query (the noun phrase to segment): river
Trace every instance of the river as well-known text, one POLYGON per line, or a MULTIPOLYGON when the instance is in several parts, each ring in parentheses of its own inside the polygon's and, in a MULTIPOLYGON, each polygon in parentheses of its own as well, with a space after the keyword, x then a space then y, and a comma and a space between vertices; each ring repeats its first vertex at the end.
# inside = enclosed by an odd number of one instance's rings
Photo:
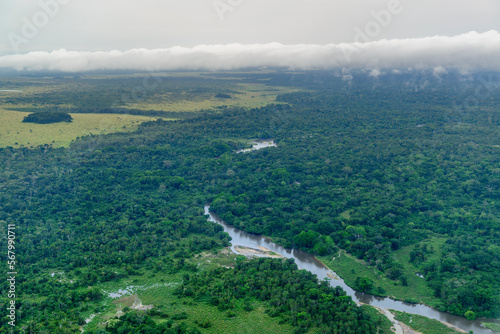
POLYGON ((378 307, 382 309, 391 309, 419 315, 438 320, 448 323, 467 332, 472 331, 476 334, 494 334, 494 332, 481 326, 481 322, 498 322, 498 321, 487 319, 478 319, 471 321, 465 318, 442 312, 421 304, 410 304, 388 298, 382 298, 369 294, 356 291, 346 285, 342 279, 331 279, 331 277, 338 277, 333 271, 328 268, 314 256, 306 252, 295 249, 287 249, 274 243, 267 238, 258 235, 250 234, 246 232, 235 228, 227 224, 216 215, 209 211, 209 206, 205 205, 205 214, 209 215, 209 220, 220 224, 231 237, 231 248, 233 252, 238 253, 235 249, 235 246, 242 246, 257 249, 263 247, 268 249, 287 258, 293 258, 299 269, 305 269, 316 275, 321 280, 329 277, 331 286, 341 286, 353 300, 359 303, 363 303, 378 307))
POLYGON ((235 151, 235 153, 241 153, 253 151, 258 150, 265 148, 272 147, 277 147, 277 146, 273 139, 269 139, 265 140, 257 140, 253 142, 252 143, 252 148, 244 149, 235 151))

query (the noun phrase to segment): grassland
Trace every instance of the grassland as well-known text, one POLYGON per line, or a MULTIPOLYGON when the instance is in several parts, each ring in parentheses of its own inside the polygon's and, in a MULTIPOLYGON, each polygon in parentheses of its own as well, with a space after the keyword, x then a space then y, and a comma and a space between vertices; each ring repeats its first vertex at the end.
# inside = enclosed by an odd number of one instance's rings
POLYGON ((28 114, 15 111, 0 109, 0 147, 5 147, 9 146, 16 147, 34 147, 45 144, 52 144, 53 147, 67 147, 76 138, 91 134, 105 134, 115 132, 119 132, 132 131, 136 130, 139 124, 156 118, 141 116, 110 114, 71 114, 74 122, 68 123, 42 124, 26 123, 22 123, 23 118, 28 114))
POLYGON ((464 333, 453 329, 447 326, 439 321, 418 315, 401 312, 393 310, 389 310, 396 315, 395 319, 403 323, 409 327, 423 334, 451 334, 464 333))
POLYGON ((197 111, 215 109, 225 106, 230 107, 235 107, 256 108, 265 106, 276 102, 277 95, 297 91, 297 89, 285 87, 270 87, 263 84, 236 83, 228 94, 232 97, 225 99, 217 98, 213 95, 201 94, 190 94, 188 93, 181 95, 169 92, 155 93, 155 98, 150 100, 136 103, 129 103, 118 106, 120 107, 144 110, 163 110, 181 112, 197 111))
MULTIPOLYGON (((363 261, 358 259, 354 256, 345 252, 341 252, 340 256, 330 257, 319 257, 321 261, 340 276, 348 285, 352 287, 357 277, 366 277, 370 279, 374 282, 375 287, 381 287, 386 291, 390 291, 390 294, 380 294, 388 297, 409 302, 416 302, 436 307, 436 300, 431 289, 427 285, 424 278, 417 276, 419 269, 409 262, 410 258, 410 253, 413 246, 404 247, 394 252, 393 256, 395 261, 403 265, 404 275, 407 277, 408 285, 404 286, 400 283, 390 279, 382 272, 373 267, 369 266, 363 261)), ((434 249, 434 254, 429 255, 429 259, 437 257, 438 253, 442 246, 444 239, 440 238, 431 238, 422 242, 430 246, 434 249)))

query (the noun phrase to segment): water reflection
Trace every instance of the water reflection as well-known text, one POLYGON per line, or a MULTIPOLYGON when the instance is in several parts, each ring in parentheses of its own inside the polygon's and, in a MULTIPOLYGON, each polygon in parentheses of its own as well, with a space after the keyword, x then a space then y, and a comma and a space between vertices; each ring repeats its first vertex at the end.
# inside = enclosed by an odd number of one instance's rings
POLYGON ((331 279, 330 277, 337 275, 314 256, 306 252, 295 249, 291 250, 275 244, 267 238, 260 236, 251 234, 235 228, 227 224, 214 214, 209 212, 209 206, 205 205, 205 214, 209 215, 209 220, 220 224, 224 229, 232 238, 231 244, 231 248, 236 254, 235 246, 242 246, 252 248, 264 247, 287 258, 294 258, 299 269, 305 269, 316 275, 321 280, 328 279, 332 286, 339 286, 343 288, 350 297, 356 302, 368 304, 385 309, 392 309, 419 315, 449 323, 465 331, 472 331, 476 334, 495 334, 491 330, 481 327, 481 322, 493 322, 500 323, 500 320, 484 319, 479 319, 472 321, 447 313, 441 312, 421 304, 411 304, 356 291, 347 286, 342 279, 331 279))

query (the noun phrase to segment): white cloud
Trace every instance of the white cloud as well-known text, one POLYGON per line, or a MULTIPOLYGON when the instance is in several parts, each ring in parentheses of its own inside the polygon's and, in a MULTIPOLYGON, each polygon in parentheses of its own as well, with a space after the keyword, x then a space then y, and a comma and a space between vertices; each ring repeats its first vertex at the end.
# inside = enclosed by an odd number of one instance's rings
POLYGON ((377 77, 381 75, 382 74, 384 73, 382 72, 377 68, 373 68, 375 69, 372 69, 369 75, 373 77, 377 77))
POLYGON ((440 75, 445 74, 449 73, 448 72, 444 67, 440 66, 439 66, 435 68, 434 67, 433 74, 436 78, 440 78, 440 75))
POLYGON ((199 45, 191 48, 177 47, 162 49, 133 49, 126 51, 111 51, 91 52, 59 50, 50 52, 32 52, 25 54, 4 56, 0 58, 0 68, 32 71, 41 70, 72 72, 80 72, 96 70, 229 70, 250 67, 285 67, 293 69, 323 69, 341 67, 376 69, 380 71, 385 68, 425 68, 438 69, 436 74, 441 74, 446 69, 455 68, 463 71, 481 69, 500 70, 500 34, 493 30, 482 33, 472 32, 451 37, 439 36, 420 38, 382 40, 365 43, 349 43, 318 45, 310 44, 283 45, 279 43, 251 44, 199 45))

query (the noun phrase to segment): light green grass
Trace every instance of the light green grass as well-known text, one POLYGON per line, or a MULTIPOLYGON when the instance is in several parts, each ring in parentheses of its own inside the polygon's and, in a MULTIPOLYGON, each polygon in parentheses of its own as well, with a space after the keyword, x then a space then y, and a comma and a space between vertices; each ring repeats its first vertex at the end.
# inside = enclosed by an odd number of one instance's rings
POLYGON ((292 326, 282 324, 278 324, 279 319, 270 317, 264 313, 264 309, 260 303, 255 303, 253 311, 247 312, 240 309, 235 310, 235 317, 229 317, 227 311, 219 311, 216 307, 203 302, 193 302, 188 298, 184 298, 178 299, 176 296, 172 295, 173 289, 168 289, 159 288, 148 290, 139 295, 144 305, 152 304, 160 308, 168 314, 179 314, 185 312, 189 317, 183 321, 190 325, 194 325, 198 322, 210 321, 212 325, 210 328, 200 330, 204 333, 293 333, 292 326))
POLYGON ((350 218, 350 210, 347 210, 345 211, 341 213, 340 212, 340 217, 345 218, 343 219, 349 220, 350 218))
POLYGON ((394 299, 412 301, 417 301, 423 303, 430 303, 433 297, 432 290, 425 285, 425 280, 420 278, 413 274, 414 277, 408 277, 408 286, 402 286, 401 283, 391 280, 384 274, 375 268, 367 266, 364 262, 357 259, 352 255, 342 252, 341 256, 336 256, 335 260, 332 260, 331 257, 320 257, 320 260, 341 277, 347 285, 353 287, 357 277, 367 277, 373 281, 375 287, 382 287, 387 293, 383 295, 394 299))
POLYGON ((423 316, 392 310, 389 311, 396 315, 395 319, 401 322, 415 330, 423 334, 451 334, 462 333, 456 330, 455 330, 436 320, 427 318, 423 316))
POLYGON ((120 107, 133 109, 166 111, 187 112, 197 111, 217 108, 222 106, 233 107, 258 108, 274 103, 281 103, 276 101, 276 97, 281 94, 289 93, 299 91, 295 88, 285 87, 267 86, 264 84, 256 84, 238 83, 232 88, 239 93, 235 94, 230 93, 231 99, 223 99, 212 97, 207 99, 203 94, 196 98, 191 95, 189 99, 179 99, 179 94, 175 94, 170 97, 169 93, 156 94, 154 101, 142 101, 138 103, 129 103, 120 107))
MULTIPOLYGON (((331 256, 327 256, 320 257, 320 260, 341 277, 352 288, 357 277, 366 277, 372 280, 376 287, 382 287, 387 293, 384 295, 394 299, 422 303, 431 306, 437 306, 438 301, 434 296, 433 291, 427 285, 425 279, 421 278, 416 275, 419 271, 410 261, 410 253, 414 246, 408 246, 395 251, 393 254, 394 259, 403 266, 404 274, 407 277, 408 285, 404 286, 399 282, 389 279, 385 274, 374 267, 368 266, 365 262, 358 259, 354 256, 342 251, 340 256, 336 255, 333 261, 331 256)), ((442 238, 432 238, 422 242, 434 247, 434 253, 428 256, 431 259, 437 256, 445 239, 442 238)))
POLYGON ((500 324, 496 323, 482 323, 483 326, 493 331, 500 333, 500 324))
POLYGON ((23 118, 29 114, 26 113, 0 109, 0 147, 5 147, 9 146, 16 147, 34 147, 45 144, 52 144, 53 147, 68 147, 70 143, 78 137, 82 137, 91 133, 95 135, 117 132, 124 132, 136 130, 139 124, 143 122, 157 119, 157 117, 136 116, 132 115, 104 114, 70 114, 73 118, 73 122, 69 123, 39 124, 29 123, 22 123, 23 118))

